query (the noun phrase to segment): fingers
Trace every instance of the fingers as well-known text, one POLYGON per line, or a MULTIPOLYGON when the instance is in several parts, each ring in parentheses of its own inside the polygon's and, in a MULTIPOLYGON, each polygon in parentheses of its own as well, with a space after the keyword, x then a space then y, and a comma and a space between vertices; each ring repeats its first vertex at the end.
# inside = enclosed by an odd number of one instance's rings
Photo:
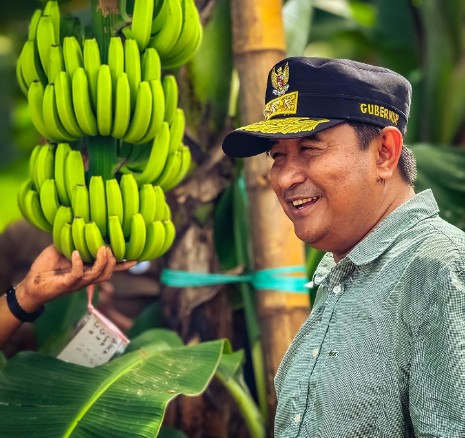
POLYGON ((76 249, 72 254, 71 266, 71 270, 65 278, 65 288, 72 288, 78 285, 84 274, 84 265, 79 253, 76 249))
POLYGON ((124 262, 120 262, 115 265, 114 271, 117 272, 126 270, 134 266, 139 262, 135 261, 126 261, 124 262))
MULTIPOLYGON (((101 281, 108 280, 111 276, 113 272, 114 268, 116 264, 116 260, 111 251, 109 247, 105 247, 106 258, 107 262, 103 268, 101 275, 102 278, 98 281, 101 281)), ((98 259, 99 253, 97 255, 97 259, 98 259)), ((102 250, 102 248, 98 251, 102 250)))

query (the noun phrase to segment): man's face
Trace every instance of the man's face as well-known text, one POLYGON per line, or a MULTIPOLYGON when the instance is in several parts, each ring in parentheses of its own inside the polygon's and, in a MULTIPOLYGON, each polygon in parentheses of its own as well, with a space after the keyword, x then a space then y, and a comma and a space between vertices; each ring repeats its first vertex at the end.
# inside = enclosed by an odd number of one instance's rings
POLYGON ((296 235, 313 247, 334 253, 336 259, 340 259, 348 252, 373 228, 383 215, 380 199, 380 190, 377 181, 377 148, 372 146, 367 150, 361 150, 354 129, 345 123, 320 132, 311 137, 279 140, 274 143, 270 151, 273 162, 271 173, 271 184, 285 212, 294 224, 296 235))

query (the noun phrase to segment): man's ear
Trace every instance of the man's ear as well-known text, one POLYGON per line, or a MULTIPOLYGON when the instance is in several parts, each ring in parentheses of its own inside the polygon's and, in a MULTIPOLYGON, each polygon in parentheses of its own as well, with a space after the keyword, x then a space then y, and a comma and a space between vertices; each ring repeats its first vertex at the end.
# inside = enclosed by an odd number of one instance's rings
POLYGON ((402 150, 403 144, 403 137, 400 131, 394 127, 385 127, 381 132, 381 140, 378 145, 377 168, 377 175, 379 179, 385 180, 391 178, 397 167, 402 150))

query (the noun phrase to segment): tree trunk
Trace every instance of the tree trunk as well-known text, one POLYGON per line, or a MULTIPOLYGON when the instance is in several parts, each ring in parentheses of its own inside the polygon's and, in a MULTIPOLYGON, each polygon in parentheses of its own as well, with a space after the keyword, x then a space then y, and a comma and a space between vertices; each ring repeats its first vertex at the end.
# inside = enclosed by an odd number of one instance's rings
MULTIPOLYGON (((236 0, 231 2, 233 34, 233 47, 235 62, 240 81, 240 116, 242 124, 252 123, 263 119, 264 99, 267 75, 272 66, 285 56, 285 45, 282 18, 282 5, 280 0, 236 0)), ((295 235, 292 224, 285 215, 270 185, 269 176, 270 163, 264 155, 245 159, 247 189, 250 200, 254 263, 256 270, 304 264, 304 245, 295 235)), ((261 328, 268 389, 269 427, 271 437, 272 423, 276 406, 276 399, 273 387, 273 380, 280 362, 294 335, 309 313, 309 300, 307 295, 261 290, 258 297, 258 311, 261 328)))

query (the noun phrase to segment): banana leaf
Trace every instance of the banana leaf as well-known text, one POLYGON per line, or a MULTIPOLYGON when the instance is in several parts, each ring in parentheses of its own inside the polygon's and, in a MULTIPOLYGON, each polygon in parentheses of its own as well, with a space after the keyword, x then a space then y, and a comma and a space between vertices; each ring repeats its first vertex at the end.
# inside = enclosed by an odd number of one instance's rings
POLYGON ((313 2, 297 0, 289 0, 283 7, 283 21, 285 30, 286 38, 287 56, 299 56, 304 52, 308 42, 313 14, 313 2))
POLYGON ((21 437, 43 436, 64 437, 125 437, 129 436, 152 437, 159 433, 167 404, 179 394, 194 396, 203 392, 215 374, 223 354, 230 354, 230 346, 228 340, 218 340, 185 347, 177 335, 167 330, 155 329, 143 334, 134 340, 126 353, 104 365, 94 368, 88 368, 64 362, 39 353, 25 352, 19 354, 7 362, 0 375, 0 429, 2 436, 21 437))
POLYGON ((418 175, 415 186, 416 192, 429 188, 433 191, 440 209, 440 215, 449 222, 465 230, 465 150, 460 148, 425 144, 415 144, 411 148, 416 158, 418 175))

